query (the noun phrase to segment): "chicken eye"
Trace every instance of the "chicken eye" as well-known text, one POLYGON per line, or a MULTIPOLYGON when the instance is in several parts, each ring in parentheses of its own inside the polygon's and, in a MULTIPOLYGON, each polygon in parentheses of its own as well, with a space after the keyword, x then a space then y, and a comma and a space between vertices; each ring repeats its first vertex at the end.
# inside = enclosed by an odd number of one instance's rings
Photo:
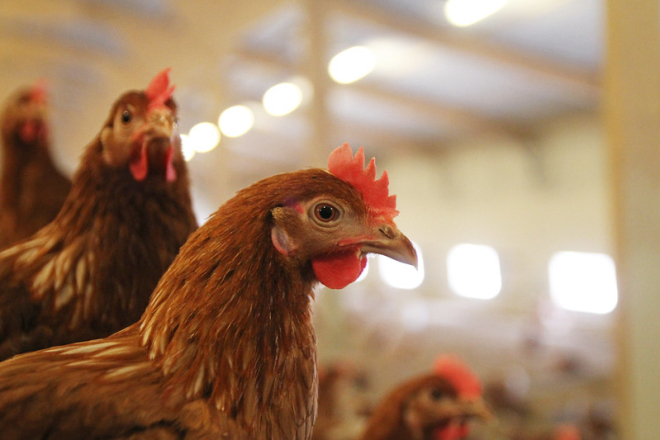
POLYGON ((132 115, 130 111, 128 110, 124 110, 121 118, 123 123, 125 124, 129 123, 132 119, 132 115))
POLYGON ((432 388, 430 391, 430 398, 435 401, 439 400, 442 398, 443 394, 441 390, 437 388, 432 388))
POLYGON ((327 203, 321 203, 315 206, 314 213, 316 218, 320 221, 325 223, 333 221, 337 219, 339 215, 339 210, 335 207, 327 203))

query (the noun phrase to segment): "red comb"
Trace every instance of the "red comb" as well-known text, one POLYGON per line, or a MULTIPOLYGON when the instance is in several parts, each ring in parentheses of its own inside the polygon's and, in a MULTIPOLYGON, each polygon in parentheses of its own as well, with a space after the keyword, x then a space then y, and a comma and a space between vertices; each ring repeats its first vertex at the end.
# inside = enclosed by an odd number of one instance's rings
POLYGON ((579 429, 575 425, 569 424, 559 425, 554 431, 553 435, 554 434, 552 438, 556 440, 581 440, 581 435, 579 429))
POLYGON ((373 157, 365 169, 364 166, 364 152, 361 146, 353 158, 352 149, 347 142, 340 147, 336 148, 330 155, 328 161, 328 168, 331 173, 337 177, 353 185, 361 194, 365 202, 376 215, 382 215, 386 217, 390 220, 398 214, 396 207, 396 196, 392 195, 390 197, 388 190, 389 181, 386 170, 379 179, 376 179, 376 173, 375 160, 373 157))
POLYGON ((46 81, 42 78, 35 82, 31 89, 30 95, 33 100, 41 103, 45 103, 47 98, 47 92, 46 81))
POLYGON ((149 112, 156 108, 164 105, 166 101, 170 98, 175 88, 174 85, 170 86, 169 77, 170 68, 165 68, 154 77, 146 88, 145 93, 150 102, 149 103, 149 112))
POLYGON ((438 357, 434 364, 434 371, 437 375, 441 376, 450 382, 457 392, 460 397, 470 399, 480 397, 482 391, 481 382, 474 372, 457 356, 449 355, 438 357))

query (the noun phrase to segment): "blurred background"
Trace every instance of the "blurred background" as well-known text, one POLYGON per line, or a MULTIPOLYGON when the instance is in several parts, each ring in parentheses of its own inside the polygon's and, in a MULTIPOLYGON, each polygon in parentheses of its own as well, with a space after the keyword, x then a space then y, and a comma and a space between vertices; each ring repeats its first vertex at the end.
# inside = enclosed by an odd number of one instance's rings
POLYGON ((386 168, 401 212, 396 223, 416 244, 424 264, 417 273, 387 261, 371 258, 365 278, 342 291, 318 289, 315 314, 321 365, 351 372, 353 391, 372 404, 397 382, 429 369, 438 353, 454 352, 465 358, 484 380, 488 397, 502 419, 499 425, 485 428, 478 438, 514 438, 513 431, 536 432, 566 422, 579 425, 587 438, 620 438, 611 431, 621 409, 623 385, 618 387, 620 308, 614 261, 621 223, 613 213, 618 199, 603 110, 607 90, 603 86, 606 57, 606 3, 601 0, 268 0, 217 1, 187 0, 6 0, 0 3, 0 98, 7 98, 15 89, 44 77, 49 91, 54 150, 58 165, 71 176, 84 148, 98 132, 114 99, 128 89, 143 89, 156 72, 170 66, 192 178, 195 208, 201 222, 239 189, 264 176, 309 166, 323 166, 331 149, 346 142, 376 158, 379 173, 386 168))

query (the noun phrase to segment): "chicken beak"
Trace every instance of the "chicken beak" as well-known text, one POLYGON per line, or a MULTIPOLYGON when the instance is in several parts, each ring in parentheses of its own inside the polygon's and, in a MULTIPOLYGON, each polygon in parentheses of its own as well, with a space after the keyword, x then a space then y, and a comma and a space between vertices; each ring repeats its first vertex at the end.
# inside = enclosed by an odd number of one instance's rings
POLYGON ((457 408, 457 412, 459 412, 466 417, 475 418, 483 420, 490 420, 494 418, 494 416, 492 412, 486 403, 481 397, 476 399, 460 399, 456 402, 457 408))
POLYGON ((144 132, 147 139, 171 139, 174 133, 175 122, 171 110, 164 106, 154 109, 149 112, 148 120, 144 132))
POLYGON ((383 255, 403 263, 411 265, 417 269, 418 265, 418 260, 416 251, 411 241, 395 227, 386 224, 377 227, 377 231, 374 235, 378 238, 366 240, 361 243, 361 254, 375 253, 383 255))
POLYGON ((168 182, 176 180, 177 174, 172 162, 173 152, 173 146, 178 133, 174 116, 171 110, 165 106, 161 106, 150 110, 146 122, 139 131, 134 134, 135 138, 139 143, 129 164, 130 170, 136 180, 141 181, 145 179, 154 162, 161 163, 160 167, 165 170, 165 177, 168 182))

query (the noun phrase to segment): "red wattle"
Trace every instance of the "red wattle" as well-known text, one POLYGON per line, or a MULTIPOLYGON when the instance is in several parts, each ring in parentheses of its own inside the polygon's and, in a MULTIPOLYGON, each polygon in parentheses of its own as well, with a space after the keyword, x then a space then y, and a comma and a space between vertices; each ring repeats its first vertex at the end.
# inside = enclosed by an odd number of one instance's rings
POLYGON ((38 128, 36 123, 32 121, 28 121, 23 124, 20 131, 20 136, 23 141, 27 143, 35 141, 37 137, 38 133, 37 134, 38 128))
POLYGON ((325 286, 332 289, 341 289, 353 282, 359 277, 367 263, 366 257, 359 257, 354 249, 353 250, 320 257, 312 260, 312 266, 317 279, 325 286))
POLYGON ((173 148, 171 147, 167 149, 166 156, 166 179, 168 182, 172 182, 176 180, 177 176, 177 174, 172 161, 173 152, 173 148))
POLYGON ((144 180, 146 178, 148 171, 148 164, 147 149, 146 144, 143 144, 140 149, 140 153, 138 156, 131 159, 129 164, 129 168, 135 180, 140 181, 144 180))
POLYGON ((461 422, 451 421, 448 425, 441 428, 436 429, 433 433, 434 440, 460 440, 466 437, 469 433, 469 427, 466 422, 462 421, 461 422))

